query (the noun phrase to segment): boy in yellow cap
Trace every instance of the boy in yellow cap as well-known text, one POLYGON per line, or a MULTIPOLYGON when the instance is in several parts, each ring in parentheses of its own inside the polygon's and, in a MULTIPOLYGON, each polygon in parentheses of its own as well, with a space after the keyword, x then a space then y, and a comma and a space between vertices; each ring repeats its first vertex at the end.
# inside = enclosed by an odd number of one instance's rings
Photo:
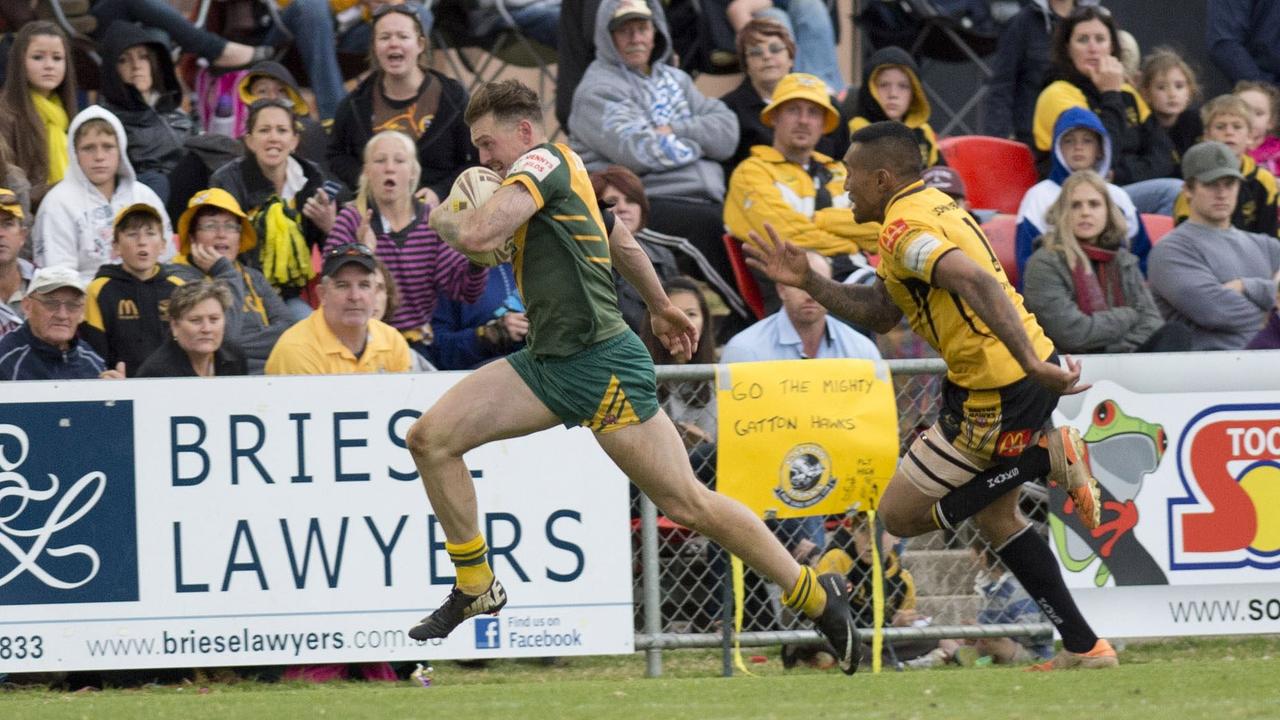
POLYGON ((144 360, 170 337, 167 308, 172 291, 185 282, 159 261, 166 245, 163 219, 157 209, 146 203, 136 203, 121 209, 113 222, 112 253, 120 258, 120 264, 103 264, 87 288, 85 319, 81 329, 82 336, 106 361, 108 368, 124 362, 126 377, 134 376, 144 360))

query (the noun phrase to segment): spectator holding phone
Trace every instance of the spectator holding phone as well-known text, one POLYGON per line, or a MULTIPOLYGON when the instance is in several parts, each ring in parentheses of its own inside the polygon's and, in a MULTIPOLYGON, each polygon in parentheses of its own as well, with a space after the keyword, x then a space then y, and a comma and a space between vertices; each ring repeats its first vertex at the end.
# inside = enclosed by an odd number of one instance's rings
POLYGON ((307 317, 312 309, 300 296, 302 289, 316 276, 311 263, 311 247, 322 244, 334 224, 342 187, 327 177, 317 164, 296 155, 300 136, 293 103, 286 99, 266 99, 255 100, 250 106, 243 142, 249 154, 223 166, 212 175, 211 184, 230 193, 249 217, 258 237, 257 252, 244 260, 260 270, 285 301, 295 320, 307 317))

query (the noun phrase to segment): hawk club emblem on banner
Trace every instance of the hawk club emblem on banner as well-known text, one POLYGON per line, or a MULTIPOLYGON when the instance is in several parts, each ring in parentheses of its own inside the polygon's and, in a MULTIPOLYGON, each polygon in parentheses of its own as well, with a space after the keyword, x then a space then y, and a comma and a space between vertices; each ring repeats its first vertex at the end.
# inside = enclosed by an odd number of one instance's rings
POLYGON ((831 473, 831 458, 824 448, 816 444, 807 443, 795 446, 785 455, 779 474, 779 483, 773 492, 777 498, 793 508, 806 508, 818 503, 826 497, 836 485, 836 479, 831 473))

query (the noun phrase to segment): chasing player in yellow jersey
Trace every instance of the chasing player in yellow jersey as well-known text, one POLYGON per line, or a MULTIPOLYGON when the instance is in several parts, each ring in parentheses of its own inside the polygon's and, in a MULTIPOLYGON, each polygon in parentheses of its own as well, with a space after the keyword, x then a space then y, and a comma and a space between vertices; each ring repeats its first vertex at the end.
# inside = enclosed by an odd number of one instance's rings
POLYGON ((1017 509, 1020 483, 1042 476, 1067 488, 1086 527, 1097 527, 1099 498, 1082 440, 1073 428, 1049 428, 1049 420, 1060 395, 1081 392, 1079 364, 1069 359, 1063 369, 1053 347, 1008 280, 985 235, 972 217, 945 194, 922 185, 920 153, 912 132, 898 122, 880 122, 855 132, 844 160, 848 171, 846 185, 857 222, 880 222, 878 280, 871 286, 842 285, 811 272, 802 251, 768 228, 768 240, 752 233, 748 262, 775 281, 802 288, 833 313, 863 327, 886 333, 905 315, 913 329, 940 353, 948 365, 939 420, 913 442, 882 497, 879 511, 889 533, 906 537, 954 525, 972 516, 982 534, 1061 633, 1065 650, 1035 669, 1114 667, 1118 659, 1110 644, 1095 635, 1076 607, 1049 547, 1017 509))

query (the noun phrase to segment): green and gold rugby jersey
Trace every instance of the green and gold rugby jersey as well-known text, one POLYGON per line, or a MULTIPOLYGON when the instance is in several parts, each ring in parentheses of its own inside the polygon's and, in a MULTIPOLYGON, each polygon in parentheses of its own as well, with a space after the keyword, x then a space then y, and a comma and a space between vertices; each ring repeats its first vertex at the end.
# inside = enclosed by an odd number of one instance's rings
POLYGON ((530 150, 514 163, 502 185, 520 184, 530 192, 539 210, 514 235, 516 249, 513 261, 516 279, 531 323, 526 345, 535 356, 567 357, 628 329, 618 308, 606 230, 588 174, 580 157, 564 144, 544 143, 530 150))

